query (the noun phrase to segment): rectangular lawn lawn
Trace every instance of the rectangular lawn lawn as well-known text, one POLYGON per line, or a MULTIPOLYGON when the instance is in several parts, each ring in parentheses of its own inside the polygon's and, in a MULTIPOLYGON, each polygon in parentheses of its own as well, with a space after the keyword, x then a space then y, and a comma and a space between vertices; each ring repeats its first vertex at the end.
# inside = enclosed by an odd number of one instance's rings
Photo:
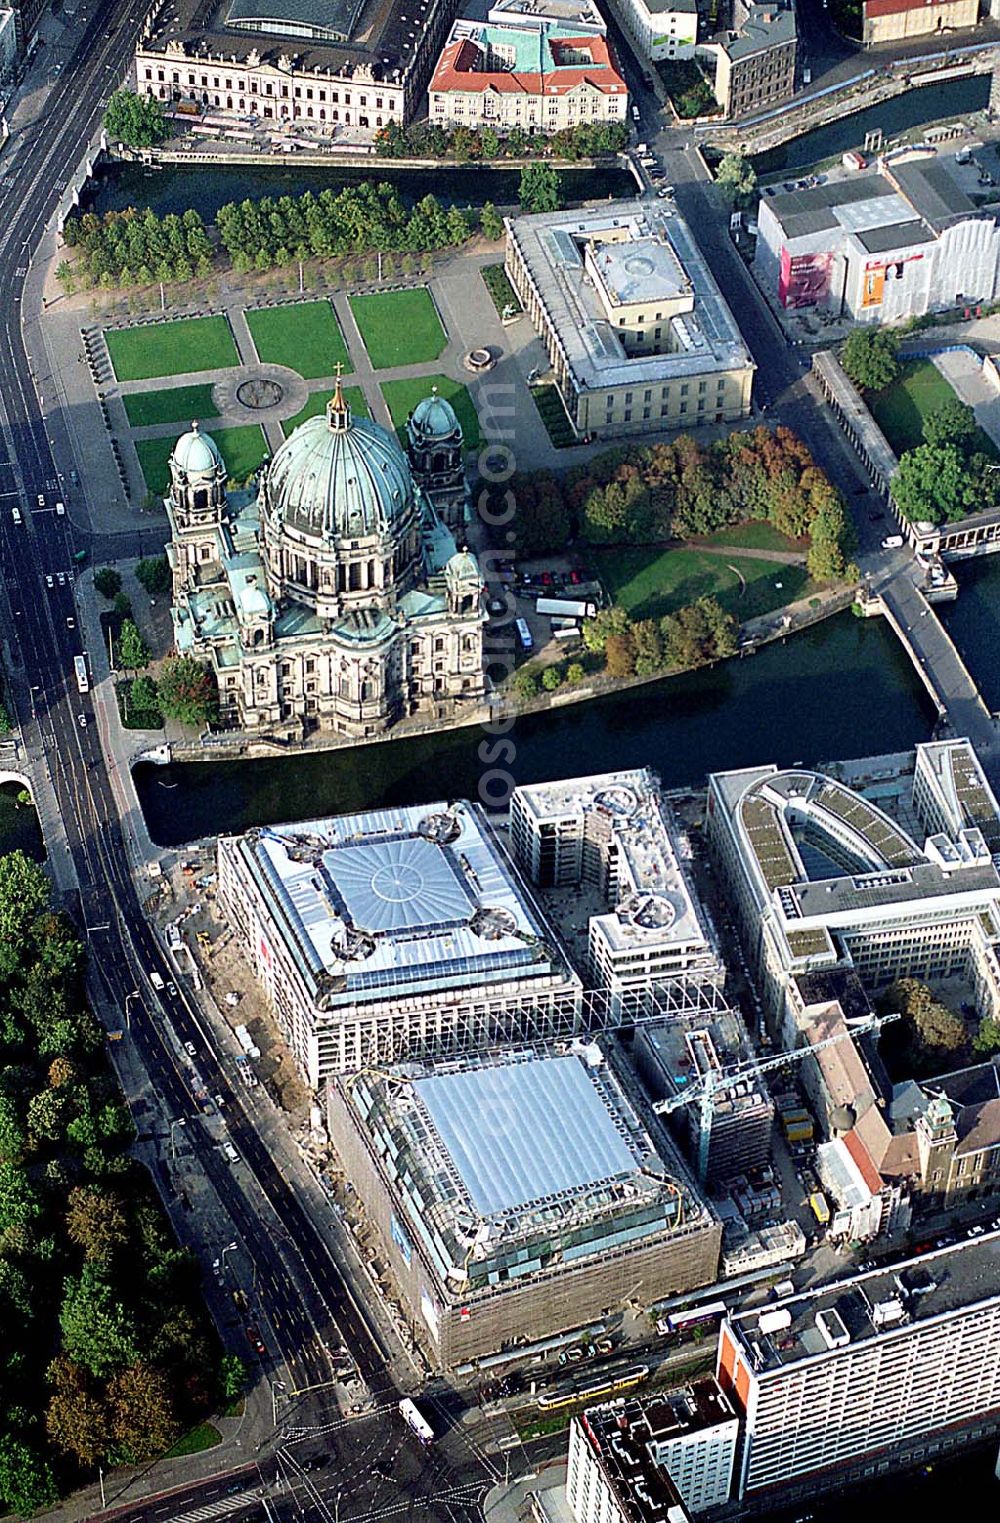
POLYGON ((350 297, 350 306, 373 367, 377 370, 426 362, 436 359, 445 348, 447 340, 429 291, 424 287, 350 297))
POLYGON ((170 375, 178 375, 239 366, 239 356, 226 318, 220 315, 201 318, 183 319, 160 324, 151 324, 120 330, 105 330, 104 336, 118 381, 138 380, 170 375))
MULTIPOLYGON (((222 454, 229 476, 241 480, 248 476, 260 463, 267 451, 266 437, 258 424, 213 430, 211 435, 222 454)), ((168 461, 177 440, 173 436, 134 441, 148 491, 160 495, 165 494, 169 485, 168 461)))
POLYGON ((349 372, 353 367, 337 318, 329 301, 323 300, 268 309, 246 310, 245 317, 261 362, 284 366, 297 372, 307 380, 335 375, 335 367, 339 363, 349 372))
POLYGON ((198 384, 155 391, 134 393, 122 397, 130 426, 135 428, 170 423, 187 423, 195 419, 202 420, 218 416, 212 397, 212 384, 198 384))
MULTIPOLYGON (((292 431, 308 418, 323 414, 332 394, 326 390, 319 390, 310 394, 306 404, 296 415, 282 421, 281 427, 286 439, 292 431)), ((359 386, 345 386, 344 395, 351 409, 352 415, 369 418, 370 412, 364 393, 359 386)))
POLYGON ((591 559, 615 603, 621 604, 635 619, 660 618, 694 602, 703 595, 712 595, 741 622, 784 605, 804 595, 809 585, 805 567, 683 549, 661 551, 630 548, 592 552, 591 559))
POLYGON ((476 449, 480 444, 480 432, 478 418, 471 396, 464 385, 440 374, 426 377, 399 379, 383 382, 381 389, 398 435, 405 447, 405 427, 407 416, 421 400, 431 395, 434 388, 453 408, 463 431, 465 449, 476 449))
MULTIPOLYGON (((943 403, 957 397, 953 387, 929 359, 902 361, 898 379, 883 391, 869 394, 868 405, 879 426, 897 455, 923 443, 922 429, 925 418, 943 403)), ((979 427, 973 449, 995 460, 999 452, 989 436, 979 427)))

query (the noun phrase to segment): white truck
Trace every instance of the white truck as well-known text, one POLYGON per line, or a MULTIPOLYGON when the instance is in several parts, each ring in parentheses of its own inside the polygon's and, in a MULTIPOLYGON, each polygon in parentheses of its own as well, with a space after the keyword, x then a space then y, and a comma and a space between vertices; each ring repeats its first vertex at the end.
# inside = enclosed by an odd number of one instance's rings
POLYGON ((540 615, 547 615, 554 618, 576 619, 596 617, 596 604, 591 601, 579 599, 539 597, 536 602, 535 612, 540 615))

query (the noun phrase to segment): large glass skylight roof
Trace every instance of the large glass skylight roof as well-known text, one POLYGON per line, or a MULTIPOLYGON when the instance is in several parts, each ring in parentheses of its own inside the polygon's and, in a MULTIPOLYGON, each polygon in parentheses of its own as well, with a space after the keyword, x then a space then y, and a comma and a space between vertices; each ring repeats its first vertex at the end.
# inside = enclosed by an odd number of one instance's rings
POLYGON ((416 1080, 412 1088, 425 1107, 477 1211, 485 1217, 525 1206, 565 1191, 579 1191, 604 1181, 635 1174, 637 1165, 579 1056, 568 1056, 476 1068, 452 1074, 440 1074, 416 1080))
POLYGON ((444 924, 468 921, 475 903, 455 873, 450 856, 424 838, 414 837, 383 839, 364 844, 339 847, 324 854, 323 863, 345 905, 352 924, 372 933, 427 929, 444 924))

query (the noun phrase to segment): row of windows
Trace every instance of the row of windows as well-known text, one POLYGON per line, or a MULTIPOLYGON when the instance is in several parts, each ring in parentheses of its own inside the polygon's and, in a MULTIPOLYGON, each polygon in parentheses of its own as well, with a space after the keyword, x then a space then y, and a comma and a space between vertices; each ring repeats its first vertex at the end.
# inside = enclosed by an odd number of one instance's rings
MULTIPOLYGON (((310 102, 314 99, 314 87, 281 84, 279 93, 270 81, 265 81, 263 91, 258 91, 258 81, 251 77, 248 92, 253 95, 261 93, 267 96, 279 95, 283 98, 305 99, 310 102)), ((223 85, 219 76, 198 75, 188 72, 186 82, 189 87, 211 88, 215 90, 240 91, 246 89, 245 79, 236 79, 235 87, 231 77, 225 77, 223 85)), ((341 104, 341 91, 316 87, 315 97, 320 103, 341 104)), ((375 109, 380 110, 385 108, 384 96, 374 96, 375 109)), ((369 102, 367 94, 359 94, 356 104, 366 108, 369 102)), ((175 85, 181 85, 180 72, 172 71, 171 82, 175 85)), ((165 82, 164 68, 158 68, 155 73, 156 81, 165 82)), ((352 105, 351 92, 344 90, 342 104, 352 105)), ((152 68, 145 67, 144 80, 151 81, 154 76, 152 68)), ((388 98, 388 109, 394 109, 400 103, 394 98, 388 98)))

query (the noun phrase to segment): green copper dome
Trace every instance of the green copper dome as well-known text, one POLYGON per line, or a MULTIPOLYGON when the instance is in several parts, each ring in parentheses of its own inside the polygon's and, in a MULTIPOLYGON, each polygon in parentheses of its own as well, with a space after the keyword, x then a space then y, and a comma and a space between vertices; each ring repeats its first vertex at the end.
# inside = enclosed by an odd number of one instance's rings
POLYGON ((450 404, 434 390, 433 394, 420 401, 414 409, 409 421, 412 438, 415 434, 422 442, 429 443, 450 439, 461 431, 456 414, 450 404))
POLYGON ((189 431, 179 438, 172 453, 171 462, 173 467, 189 476, 203 475, 214 476, 224 465, 218 447, 210 435, 200 432, 198 421, 193 421, 189 431))
POLYGON ((297 427, 276 453, 267 471, 267 498, 270 511, 289 527, 316 538, 332 541, 387 534, 408 511, 413 501, 413 486, 407 461, 394 435, 370 420, 353 418, 339 382, 325 415, 310 418, 297 427))

